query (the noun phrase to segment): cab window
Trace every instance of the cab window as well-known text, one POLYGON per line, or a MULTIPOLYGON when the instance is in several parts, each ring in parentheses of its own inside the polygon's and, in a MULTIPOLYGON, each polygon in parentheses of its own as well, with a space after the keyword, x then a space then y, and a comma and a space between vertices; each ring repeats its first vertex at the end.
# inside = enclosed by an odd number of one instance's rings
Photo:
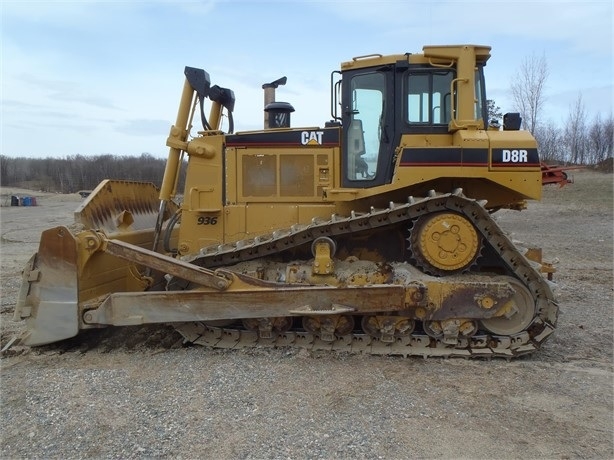
POLYGON ((407 75, 405 87, 407 92, 407 98, 405 118, 407 123, 414 124, 447 125, 451 119, 451 83, 454 77, 454 71, 446 71, 428 72, 425 71, 421 72, 412 72, 407 75))
POLYGON ((380 142, 385 103, 385 75, 373 72, 354 76, 350 79, 351 91, 351 106, 347 137, 347 179, 352 180, 370 181, 374 179, 377 173, 378 158, 380 149, 380 142))

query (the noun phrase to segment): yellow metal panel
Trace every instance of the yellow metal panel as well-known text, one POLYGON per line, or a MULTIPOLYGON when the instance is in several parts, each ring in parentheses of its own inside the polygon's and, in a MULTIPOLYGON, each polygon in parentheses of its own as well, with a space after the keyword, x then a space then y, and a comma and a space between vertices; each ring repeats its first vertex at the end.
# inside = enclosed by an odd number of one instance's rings
POLYGON ((190 154, 188 162, 188 169, 189 173, 186 178, 185 190, 192 194, 189 201, 184 203, 184 208, 187 206, 190 210, 209 209, 219 209, 222 205, 222 177, 220 173, 222 170, 222 150, 224 137, 220 135, 216 136, 208 136, 198 141, 203 145, 206 143, 208 151, 215 152, 212 156, 203 156, 190 154))
POLYGON ((224 232, 224 223, 222 211, 212 211, 208 212, 196 211, 189 211, 184 209, 182 213, 179 235, 178 249, 181 254, 194 254, 204 247, 218 244, 222 241, 224 232))
MULTIPOLYGON (((245 215, 246 235, 251 237, 279 229, 288 228, 297 223, 304 224, 309 224, 314 217, 329 219, 335 211, 335 204, 321 205, 298 205, 275 203, 252 203, 245 206, 245 215)), ((238 223, 241 220, 236 215, 233 221, 238 223)), ((232 212, 238 212, 239 207, 235 207, 232 212)), ((229 231, 228 236, 231 236, 229 231)))
POLYGON ((254 236, 272 231, 277 229, 289 227, 298 222, 298 206, 294 205, 271 204, 261 203, 254 203, 246 206, 246 221, 247 225, 246 232, 249 236, 254 236))
POLYGON ((272 197, 278 195, 277 169, 278 171, 277 161, 278 155, 272 154, 245 154, 243 151, 241 156, 242 182, 242 186, 241 195, 247 198, 264 197, 272 197))
POLYGON ((452 145, 461 147, 462 148, 479 148, 488 149, 489 145, 489 137, 486 131, 482 130, 461 130, 455 132, 452 136, 452 145))
POLYGON ((225 196, 226 204, 231 205, 237 203, 237 183, 242 179, 238 176, 237 165, 237 148, 227 148, 225 152, 225 172, 224 170, 225 178, 225 196))
POLYGON ((528 132, 516 131, 461 130, 453 134, 419 135, 406 135, 402 137, 393 184, 415 184, 413 192, 417 195, 426 193, 430 189, 441 191, 451 191, 456 188, 462 188, 465 194, 474 198, 488 200, 488 206, 495 207, 509 204, 517 207, 522 200, 540 198, 542 189, 540 168, 536 166, 526 166, 515 164, 508 167, 492 167, 491 158, 493 149, 513 146, 518 149, 536 149, 536 143, 528 132), (408 162, 408 156, 402 155, 407 149, 418 149, 417 160, 408 162))
POLYGON ((224 231, 224 224, 222 212, 223 205, 222 198, 223 194, 222 169, 223 160, 222 156, 224 135, 209 135, 198 139, 198 144, 205 150, 214 154, 200 155, 191 153, 188 162, 189 173, 186 178, 186 192, 182 206, 181 223, 179 227, 178 249, 181 254, 192 254, 198 252, 201 248, 222 242, 224 231))
POLYGON ((321 205, 302 205, 298 206, 272 203, 264 204, 257 204, 233 206, 226 206, 224 210, 224 243, 230 243, 260 234, 269 232, 273 229, 286 228, 298 223, 309 224, 314 217, 328 219, 335 211, 335 204, 321 205), (283 216, 284 225, 273 226, 279 215, 283 216), (249 228, 247 228, 248 219, 252 219, 249 223, 249 228))
POLYGON ((270 149, 257 147, 240 149, 236 150, 237 173, 237 203, 268 202, 311 202, 324 200, 323 191, 324 187, 329 187, 334 181, 335 164, 332 156, 338 153, 338 149, 307 148, 303 147, 293 149, 289 148, 270 149))
POLYGON ((242 205, 238 206, 231 205, 233 206, 226 206, 224 212, 224 225, 225 233, 224 238, 225 242, 234 242, 246 238, 246 219, 245 206, 242 205))
POLYGON ((308 224, 315 217, 326 219, 330 219, 332 214, 335 213, 335 204, 329 204, 327 205, 301 205, 298 210, 298 219, 297 223, 303 223, 308 224))
POLYGON ((280 183, 279 193, 281 197, 307 196, 311 197, 315 196, 315 173, 314 162, 315 158, 313 154, 299 154, 293 153, 279 156, 279 185, 280 183))

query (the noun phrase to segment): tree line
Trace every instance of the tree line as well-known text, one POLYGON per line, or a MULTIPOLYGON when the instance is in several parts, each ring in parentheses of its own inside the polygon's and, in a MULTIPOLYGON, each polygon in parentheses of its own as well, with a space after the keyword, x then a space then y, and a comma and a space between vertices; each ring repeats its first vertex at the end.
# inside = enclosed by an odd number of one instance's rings
MULTIPOLYGON (((570 108, 562 128, 551 121, 542 119, 546 98, 547 81, 549 73, 548 64, 545 56, 530 55, 524 59, 511 85, 511 92, 516 110, 521 114, 523 128, 531 132, 537 141, 542 161, 566 164, 591 165, 599 165, 611 160, 614 155, 614 120, 611 112, 607 118, 598 113, 590 118, 580 92, 570 108)), ((489 112, 494 115, 500 115, 500 110, 493 101, 489 101, 489 112)))
MULTIPOLYGON (((522 109, 515 108, 521 113, 523 129, 529 129, 537 141, 541 161, 549 164, 600 165, 605 163, 614 156, 614 120, 612 116, 604 119, 599 113, 590 120, 580 95, 570 110, 565 123, 562 127, 556 125, 551 121, 535 123, 530 117, 528 123, 522 115, 522 109)), ((501 109, 495 105, 494 100, 488 100, 489 120, 498 120, 502 119, 501 109)))
MULTIPOLYGON (((28 158, 22 157, 12 158, 0 154, 0 185, 20 187, 49 192, 72 193, 82 190, 90 190, 94 188, 104 179, 130 180, 144 182, 151 182, 159 186, 162 181, 166 163, 166 159, 159 159, 145 152, 139 156, 116 156, 108 154, 96 156, 75 155, 62 158, 28 158)), ((183 179, 179 185, 179 190, 183 189, 183 179)))

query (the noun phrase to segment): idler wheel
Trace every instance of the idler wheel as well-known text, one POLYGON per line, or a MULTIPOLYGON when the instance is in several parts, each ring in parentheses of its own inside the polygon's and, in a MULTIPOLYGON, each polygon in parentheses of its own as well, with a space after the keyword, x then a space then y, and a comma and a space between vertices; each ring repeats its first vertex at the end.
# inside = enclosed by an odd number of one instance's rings
POLYGON ((535 315, 535 302, 531 294, 526 287, 517 280, 511 278, 506 279, 516 292, 505 307, 506 312, 503 316, 499 316, 487 319, 482 319, 481 323, 484 328, 494 334, 499 335, 509 335, 518 333, 524 330, 530 325, 535 315))

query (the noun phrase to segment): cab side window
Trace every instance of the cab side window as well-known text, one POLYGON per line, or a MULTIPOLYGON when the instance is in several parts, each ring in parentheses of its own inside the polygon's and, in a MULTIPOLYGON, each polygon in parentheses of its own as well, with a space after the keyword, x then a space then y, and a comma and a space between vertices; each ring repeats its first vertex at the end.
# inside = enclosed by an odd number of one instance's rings
POLYGON ((451 83, 454 77, 454 72, 450 70, 448 71, 412 71, 406 77, 405 87, 407 92, 407 98, 405 118, 407 123, 412 124, 447 125, 451 119, 451 112, 452 108, 451 99, 451 83))

